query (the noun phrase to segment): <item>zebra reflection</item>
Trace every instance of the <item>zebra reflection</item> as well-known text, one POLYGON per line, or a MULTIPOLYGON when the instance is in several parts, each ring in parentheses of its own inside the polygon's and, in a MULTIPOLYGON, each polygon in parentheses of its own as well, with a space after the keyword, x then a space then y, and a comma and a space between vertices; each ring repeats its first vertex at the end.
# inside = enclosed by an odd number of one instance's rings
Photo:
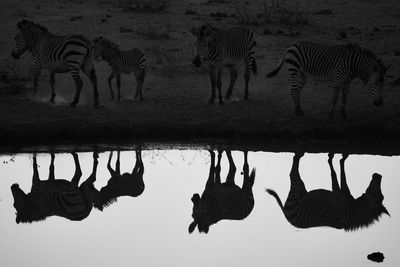
POLYGON ((287 220, 294 226, 298 228, 306 228, 322 226, 327 226, 348 231, 356 230, 360 228, 367 227, 379 220, 380 216, 384 213, 390 216, 389 213, 382 203, 384 198, 381 191, 381 175, 374 173, 370 183, 364 194, 356 199, 351 194, 347 185, 344 164, 348 155, 344 153, 340 162, 341 182, 341 186, 339 187, 336 174, 332 164, 333 154, 329 153, 328 162, 330 167, 332 182, 332 191, 321 189, 314 190, 307 192, 299 173, 299 162, 304 153, 299 153, 294 155, 292 168, 290 173, 291 185, 290 191, 284 207, 276 191, 267 188, 267 192, 275 198, 282 210, 287 220))
POLYGON ((244 159, 243 172, 244 178, 242 188, 236 185, 234 180, 236 172, 236 167, 231 155, 231 151, 227 150, 226 153, 229 163, 229 171, 225 183, 221 183, 220 174, 221 168, 220 163, 222 155, 222 151, 218 151, 218 160, 215 167, 215 155, 213 151, 209 151, 211 156, 211 162, 209 174, 205 189, 200 199, 199 193, 194 194, 192 198, 193 206, 193 214, 192 212, 193 221, 189 227, 189 233, 192 233, 197 225, 199 232, 208 233, 210 226, 224 219, 231 220, 243 220, 250 214, 254 206, 254 199, 252 189, 255 178, 255 170, 254 168, 249 176, 249 166, 247 160, 247 152, 244 152, 244 159))
POLYGON ((55 155, 51 152, 51 160, 48 180, 42 182, 39 177, 36 154, 33 155, 33 174, 31 192, 27 194, 21 189, 18 184, 12 184, 11 189, 14 200, 14 206, 16 210, 16 224, 44 220, 48 217, 53 215, 63 217, 75 221, 79 221, 85 219, 90 213, 92 209, 94 199, 96 195, 96 191, 93 185, 96 179, 96 174, 98 162, 98 154, 93 152, 93 169, 91 175, 79 187, 79 183, 82 173, 77 153, 71 153, 73 157, 75 165, 75 172, 71 181, 60 179, 55 179, 54 170, 54 163, 55 155))
POLYGON ((141 154, 141 150, 139 149, 135 151, 136 156, 136 160, 135 165, 131 173, 127 173, 121 174, 120 169, 120 151, 117 152, 117 157, 115 170, 111 167, 111 163, 113 152, 110 152, 107 167, 110 173, 111 177, 108 181, 107 185, 102 188, 101 189, 94 204, 97 209, 102 210, 116 201, 118 197, 123 196, 127 196, 136 197, 140 196, 143 192, 145 188, 144 181, 143 182, 144 167, 141 154))

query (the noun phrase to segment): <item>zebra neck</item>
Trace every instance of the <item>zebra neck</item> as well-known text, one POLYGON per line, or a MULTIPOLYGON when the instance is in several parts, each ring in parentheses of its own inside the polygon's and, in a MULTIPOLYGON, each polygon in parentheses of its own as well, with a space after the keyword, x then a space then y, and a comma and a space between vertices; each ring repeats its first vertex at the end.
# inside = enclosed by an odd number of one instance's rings
POLYGON ((112 48, 111 48, 104 49, 104 52, 102 54, 103 59, 109 63, 111 65, 112 65, 116 62, 119 57, 119 50, 117 50, 112 48))
POLYGON ((40 43, 42 39, 46 34, 51 35, 50 33, 42 31, 43 30, 38 29, 37 30, 32 32, 30 37, 28 39, 28 44, 27 42, 28 51, 32 52, 33 55, 37 55, 39 53, 39 49, 40 43))
POLYGON ((348 231, 355 230, 361 228, 367 227, 379 220, 380 215, 383 213, 373 207, 365 194, 355 200, 350 206, 348 212, 348 220, 346 221, 344 229, 348 231))

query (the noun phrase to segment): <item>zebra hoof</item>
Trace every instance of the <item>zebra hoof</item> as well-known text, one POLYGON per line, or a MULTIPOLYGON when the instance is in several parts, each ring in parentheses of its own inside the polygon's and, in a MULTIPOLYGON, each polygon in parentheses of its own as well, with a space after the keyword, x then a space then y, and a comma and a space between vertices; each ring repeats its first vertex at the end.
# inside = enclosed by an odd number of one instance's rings
POLYGON ((295 155, 296 158, 299 158, 303 157, 305 153, 303 152, 296 152, 295 155))
POLYGON ((304 116, 304 112, 301 110, 297 110, 295 113, 296 116, 300 117, 304 116))
POLYGON ((55 102, 54 98, 50 98, 49 101, 50 104, 55 104, 55 102))
POLYGON ((215 99, 214 98, 210 98, 212 99, 209 99, 208 103, 210 104, 214 104, 215 103, 215 99))
POLYGON ((70 102, 70 107, 76 107, 77 103, 76 102, 72 102, 71 104, 70 102))
POLYGON ((93 107, 96 109, 104 109, 106 108, 102 105, 98 104, 93 107))
POLYGON ((342 157, 341 161, 344 161, 348 158, 349 154, 350 153, 342 153, 342 157))
POLYGON ((328 160, 332 161, 333 157, 334 157, 334 153, 330 152, 329 154, 328 152, 328 160))
POLYGON ((223 100, 219 100, 218 103, 219 105, 223 105, 224 104, 223 100))

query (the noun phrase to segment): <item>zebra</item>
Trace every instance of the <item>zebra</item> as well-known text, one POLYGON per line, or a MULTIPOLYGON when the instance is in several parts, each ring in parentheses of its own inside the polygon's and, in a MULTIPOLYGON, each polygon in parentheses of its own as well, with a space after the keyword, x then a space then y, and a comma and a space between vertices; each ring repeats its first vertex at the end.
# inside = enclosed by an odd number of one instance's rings
POLYGON ((114 98, 114 93, 111 84, 112 80, 116 75, 116 80, 118 91, 117 100, 120 100, 121 96, 120 92, 121 82, 121 73, 130 73, 133 71, 135 74, 137 85, 135 96, 135 100, 139 95, 141 100, 143 100, 142 89, 143 84, 145 76, 145 62, 146 60, 144 52, 138 49, 134 48, 127 51, 123 51, 119 49, 118 45, 109 40, 102 36, 98 36, 94 41, 93 49, 94 57, 96 61, 104 60, 108 63, 112 70, 112 71, 108 79, 108 83, 112 101, 114 98))
POLYGON ((96 179, 96 174, 98 162, 98 153, 93 153, 93 167, 92 174, 78 187, 82 174, 77 153, 72 153, 75 164, 75 172, 71 181, 60 179, 55 179, 54 172, 54 163, 55 155, 51 152, 51 160, 48 180, 44 181, 40 181, 37 165, 36 152, 33 156, 33 174, 31 192, 26 194, 20 188, 18 184, 12 184, 11 189, 14 200, 14 206, 16 210, 16 224, 44 220, 48 217, 53 215, 63 217, 75 221, 79 221, 85 219, 90 213, 92 209, 94 199, 96 198, 97 192, 93 184, 96 179))
POLYGON ((99 107, 97 84, 97 79, 93 62, 93 57, 91 51, 91 43, 88 39, 81 35, 76 34, 70 35, 56 35, 49 32, 47 28, 28 20, 23 20, 17 23, 17 33, 15 37, 16 45, 12 53, 12 58, 17 59, 27 50, 32 53, 33 59, 31 70, 33 74, 34 92, 35 96, 37 91, 38 78, 42 69, 47 69, 50 73, 51 96, 48 102, 55 103, 55 73, 64 73, 69 72, 74 80, 76 86, 76 90, 74 98, 70 105, 74 107, 78 103, 82 86, 82 81, 79 73, 80 69, 88 76, 93 86, 94 98, 94 106, 99 107))
POLYGON ((252 33, 248 28, 242 27, 236 27, 228 29, 222 29, 216 28, 207 23, 198 28, 192 26, 191 32, 196 38, 193 63, 196 67, 200 67, 203 60, 207 61, 211 83, 211 97, 208 103, 213 103, 216 97, 215 88, 217 86, 219 97, 219 103, 222 104, 223 102, 221 90, 222 84, 221 80, 222 70, 224 66, 228 68, 230 73, 230 83, 225 98, 228 99, 231 97, 234 85, 238 75, 237 66, 242 60, 245 65, 245 71, 244 75, 245 85, 244 99, 248 99, 249 94, 248 89, 248 85, 250 78, 251 69, 256 76, 257 72, 257 65, 253 49, 256 44, 252 33))
POLYGON ((94 204, 96 208, 102 211, 106 207, 110 205, 117 200, 118 197, 122 196, 126 196, 137 197, 141 195, 145 189, 145 185, 143 179, 144 167, 141 155, 141 151, 139 148, 135 151, 136 155, 136 162, 132 172, 128 173, 120 174, 120 151, 117 152, 116 166, 115 170, 111 167, 111 163, 113 152, 110 152, 107 167, 111 175, 111 177, 108 181, 107 185, 102 188, 101 189, 97 198, 94 204))
POLYGON ((254 198, 252 190, 256 173, 254 168, 249 176, 249 166, 247 160, 247 151, 244 152, 244 159, 243 172, 244 178, 242 188, 236 185, 234 179, 235 179, 236 167, 231 155, 231 151, 227 150, 226 153, 229 163, 229 169, 226 182, 221 184, 220 174, 221 168, 220 163, 222 155, 222 151, 218 151, 218 161, 215 167, 215 156, 214 152, 210 150, 211 160, 209 175, 206 185, 201 197, 197 193, 193 195, 191 199, 193 203, 193 214, 192 212, 193 221, 189 227, 189 234, 193 232, 197 225, 199 232, 208 233, 210 226, 224 219, 233 220, 243 220, 250 214, 254 206, 254 198))
POLYGON ((341 183, 340 188, 338 183, 336 173, 332 165, 333 153, 329 153, 328 161, 331 173, 332 185, 332 191, 321 189, 314 190, 307 192, 299 173, 299 162, 304 153, 298 153, 294 155, 291 173, 290 171, 291 186, 289 194, 284 206, 276 192, 270 189, 266 191, 275 198, 289 223, 298 228, 308 228, 313 227, 326 226, 347 231, 353 231, 363 227, 367 227, 379 220, 380 216, 384 213, 391 216, 382 203, 384 197, 381 191, 381 182, 382 176, 374 172, 370 183, 364 194, 356 199, 352 196, 347 184, 344 165, 348 155, 345 153, 340 161, 341 179, 341 183))
POLYGON ((355 78, 360 78, 369 88, 371 97, 375 106, 379 106, 383 104, 382 95, 382 89, 384 82, 384 77, 388 67, 385 67, 373 52, 362 48, 358 45, 353 44, 329 46, 315 43, 310 41, 303 41, 295 44, 286 50, 286 54, 281 60, 278 67, 266 76, 268 78, 275 76, 280 70, 283 64, 287 62, 287 67, 291 82, 291 98, 295 106, 295 113, 298 117, 304 115, 300 105, 300 93, 306 82, 307 77, 317 80, 331 80, 332 84, 328 87, 333 90, 333 94, 329 117, 333 117, 335 107, 340 91, 342 92, 342 100, 341 113, 342 117, 346 117, 346 101, 351 81, 355 78))

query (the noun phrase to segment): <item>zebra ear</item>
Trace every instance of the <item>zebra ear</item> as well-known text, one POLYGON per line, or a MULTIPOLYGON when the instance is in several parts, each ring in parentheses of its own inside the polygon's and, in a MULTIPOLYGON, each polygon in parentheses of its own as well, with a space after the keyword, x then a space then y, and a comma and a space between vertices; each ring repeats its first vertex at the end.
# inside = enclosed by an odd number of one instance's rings
POLYGON ((188 230, 190 234, 194 231, 197 224, 194 220, 189 226, 188 230))
POLYGON ((195 205, 199 202, 200 198, 199 194, 196 193, 195 195, 194 193, 191 199, 194 205, 195 205))
POLYGON ((16 222, 18 225, 21 221, 18 215, 16 218, 16 222))
POLYGON ((21 20, 21 21, 17 23, 17 28, 21 30, 23 29, 24 25, 25 25, 29 22, 25 19, 21 20))

